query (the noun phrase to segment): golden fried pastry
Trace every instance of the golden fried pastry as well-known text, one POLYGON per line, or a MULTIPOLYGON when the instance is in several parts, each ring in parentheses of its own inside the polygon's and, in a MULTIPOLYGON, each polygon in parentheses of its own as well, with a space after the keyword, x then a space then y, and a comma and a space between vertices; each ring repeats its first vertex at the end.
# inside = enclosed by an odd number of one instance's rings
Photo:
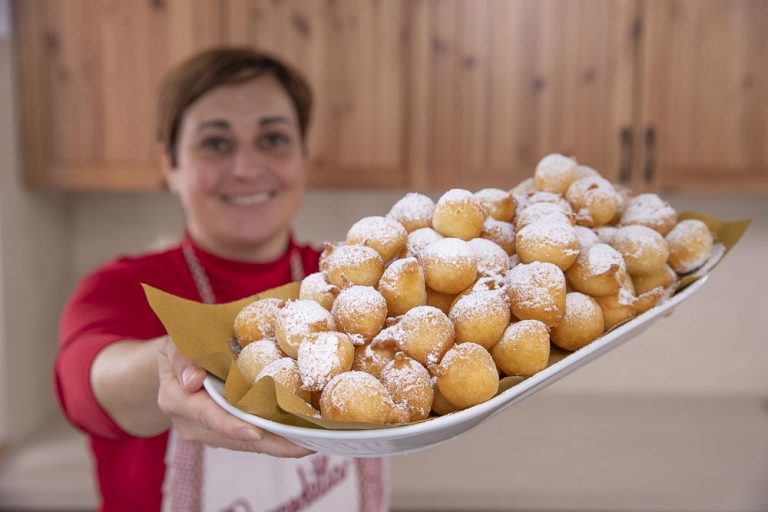
POLYGON ((482 238, 476 238, 467 242, 470 248, 476 257, 477 265, 477 274, 482 277, 495 276, 503 276, 509 268, 509 257, 505 250, 495 243, 489 240, 482 238))
POLYGON ((593 296, 603 296, 617 293, 620 287, 619 274, 624 267, 624 261, 620 253, 607 244, 598 243, 587 249, 583 250, 575 262, 566 272, 567 283, 575 290, 593 296))
POLYGON ((444 238, 429 245, 419 253, 419 260, 424 271, 427 286, 439 292, 447 294, 457 294, 474 282, 477 276, 477 261, 473 251, 466 241, 456 238, 444 238))
POLYGON ((713 236, 708 227, 704 222, 696 219, 682 220, 665 236, 670 250, 668 263, 676 272, 683 274, 691 272, 702 266, 712 254, 714 241, 713 236))
POLYGON ((461 410, 462 408, 457 407, 452 404, 442 395, 437 387, 436 380, 437 379, 433 379, 433 387, 434 395, 432 407, 432 412, 440 416, 452 413, 461 410))
POLYGON ((497 368, 492 357, 488 351, 476 343, 469 342, 455 345, 447 352, 434 372, 440 393, 453 405, 460 408, 466 408, 487 401, 497 393, 499 385, 499 377, 497 368))
POLYGON ((617 294, 600 297, 595 298, 599 305, 603 313, 606 331, 620 324, 625 322, 655 306, 664 295, 664 288, 658 287, 636 296, 627 288, 621 288, 617 294))
POLYGON ((518 232, 516 238, 516 253, 522 263, 530 263, 534 261, 548 262, 556 265, 562 270, 568 269, 579 255, 579 244, 577 235, 574 227, 566 223, 554 221, 539 221, 528 225, 518 232))
POLYGON ((481 232, 483 223, 486 217, 485 211, 480 203, 471 192, 463 189, 451 189, 440 197, 435 208, 432 219, 432 226, 437 232, 446 237, 468 240, 479 237, 481 232))
POLYGON ((450 310, 449 317, 455 327, 455 343, 474 342, 489 350, 497 343, 510 321, 511 313, 506 294, 503 290, 493 290, 491 291, 478 291, 467 294, 458 299, 450 310))
POLYGON ((595 169, 589 166, 583 165, 578 165, 579 178, 592 177, 598 177, 602 178, 603 176, 595 169))
POLYGON ((600 242, 606 244, 610 245, 616 232, 618 231, 618 228, 613 226, 600 226, 602 227, 595 228, 594 231, 600 242))
POLYGON ((388 262, 398 255, 405 248, 407 233, 406 229, 397 221, 381 216, 370 216, 357 221, 349 230, 346 239, 347 243, 366 246, 370 247, 378 252, 384 262, 388 262))
MULTIPOLYGON (((367 372, 378 379, 382 371, 389 361, 394 359, 396 351, 396 345, 393 343, 376 343, 376 337, 375 340, 368 344, 355 347, 355 356, 352 368, 354 370, 367 372)), ((386 328, 380 335, 386 331, 393 328, 386 328)))
POLYGON ((594 298, 578 292, 571 292, 566 295, 566 305, 564 318, 551 331, 551 341, 557 346, 566 350, 574 351, 592 342, 604 333, 605 327, 602 310, 594 298))
POLYGON ((566 192, 565 197, 576 213, 576 222, 582 226, 594 227, 607 224, 614 218, 618 209, 621 199, 611 183, 604 178, 592 176, 580 178, 573 182, 566 192))
POLYGON ((677 222, 677 213, 671 206, 657 195, 652 193, 647 193, 638 195, 630 200, 621 216, 620 225, 624 226, 633 225, 640 225, 648 227, 658 231, 661 235, 665 235, 670 232, 677 222))
POLYGON ((254 383, 257 376, 265 366, 285 356, 279 348, 274 338, 266 338, 249 343, 243 348, 237 357, 236 364, 240 372, 246 381, 250 383, 254 383))
POLYGON ((516 202, 511 193, 500 189, 492 188, 486 188, 475 193, 475 197, 480 203, 486 211, 489 217, 499 221, 511 222, 514 218, 516 210, 516 202))
POLYGON ((507 289, 513 314, 520 320, 532 319, 541 321, 550 327, 557 325, 565 313, 566 280, 562 270, 552 263, 534 262, 529 264, 520 264, 511 269, 506 275, 507 289))
POLYGON ((516 228, 518 231, 535 222, 546 221, 559 222, 572 225, 575 223, 575 216, 571 213, 567 213, 560 205, 550 202, 539 202, 530 204, 523 209, 517 217, 516 228))
POLYGON ((326 309, 330 311, 333 303, 336 297, 340 292, 339 288, 327 282, 322 272, 317 272, 309 275, 304 278, 301 283, 298 297, 302 300, 313 300, 318 303, 326 309))
POLYGON ((359 245, 327 245, 320 262, 320 269, 328 282, 340 289, 349 285, 376 286, 384 271, 384 262, 380 254, 372 248, 359 245))
POLYGON ((297 365, 301 379, 303 389, 311 391, 321 391, 332 378, 341 373, 348 371, 352 368, 355 350, 349 337, 345 333, 332 331, 311 333, 300 345, 298 350, 297 365))
POLYGON ((544 323, 537 320, 523 320, 511 324, 505 329, 499 341, 492 347, 491 354, 497 366, 505 375, 527 377, 533 375, 547 367, 550 353, 550 330, 544 323))
POLYGON ((434 307, 438 309, 447 315, 449 312, 451 307, 457 296, 457 294, 446 294, 430 289, 428 286, 426 290, 427 294, 427 301, 426 305, 434 307))
POLYGON ((498 245, 509 255, 515 254, 515 229, 512 223, 495 220, 490 216, 484 221, 480 237, 492 241, 498 245))
POLYGON ((579 243, 580 251, 582 252, 594 245, 601 242, 597 235, 592 229, 582 226, 574 226, 576 232, 579 243))
POLYGON ((373 287, 356 285, 341 291, 339 295, 334 302, 331 312, 336 326, 342 331, 351 335, 357 335, 367 342, 372 340, 382 329, 387 316, 387 304, 385 298, 373 287))
POLYGON ((619 228, 612 239, 611 244, 621 254, 625 261, 627 270, 630 275, 647 275, 655 273, 661 270, 667 261, 669 250, 666 240, 656 231, 648 227, 640 225, 632 225, 619 228))
POLYGON ((331 313, 316 302, 309 300, 297 300, 295 301, 287 301, 278 311, 275 318, 275 335, 278 345, 289 357, 296 359, 300 342, 312 332, 333 331, 336 327, 331 313))
POLYGON ((542 203, 549 203, 557 206, 565 215, 572 219, 574 212, 570 204, 561 194, 551 192, 535 191, 535 192, 526 197, 522 208, 518 209, 521 211, 531 205, 542 203))
POLYGON ((420 251, 435 241, 445 238, 432 228, 426 227, 425 228, 421 228, 409 233, 406 242, 406 249, 405 256, 410 257, 418 257, 420 251))
POLYGON ((409 356, 428 368, 437 364, 448 350, 453 346, 455 333, 453 325, 447 315, 438 309, 430 306, 419 306, 408 311, 397 325, 399 336, 397 340, 397 348, 409 356))
POLYGON ((411 233, 418 229, 431 226, 435 204, 432 199, 422 194, 416 193, 407 193, 404 197, 397 201, 392 207, 387 216, 403 225, 407 232, 411 233))
POLYGON ((419 421, 427 418, 431 410, 434 396, 433 385, 428 371, 418 362, 399 351, 393 360, 388 363, 381 373, 380 380, 391 396, 396 406, 406 410, 408 414, 408 421, 419 421))
POLYGON ((282 299, 272 298, 264 298, 251 303, 244 307, 236 316, 234 322, 234 336, 241 347, 244 347, 250 343, 265 338, 274 337, 274 328, 275 316, 279 308, 283 303, 282 299))
POLYGON ((644 276, 632 276, 632 280, 637 294, 642 294, 655 288, 660 287, 666 289, 674 286, 678 281, 678 277, 675 271, 666 263, 658 272, 644 276))
POLYGON ((276 383, 281 385, 306 402, 311 404, 311 395, 309 391, 302 388, 300 375, 296 361, 289 357, 284 357, 266 365, 256 377, 254 382, 258 382, 265 377, 271 377, 276 383))
POLYGON ((427 294, 424 273, 416 258, 411 257, 393 261, 385 271, 379 283, 378 289, 386 301, 389 316, 398 316, 403 314, 414 307, 426 305, 427 301, 427 294))
POLYGON ((518 213, 521 209, 521 206, 524 202, 526 198, 538 191, 535 184, 533 177, 522 180, 519 184, 509 191, 515 199, 518 205, 518 213))
POLYGON ((402 417, 395 409, 395 405, 383 384, 377 379, 368 373, 356 371, 349 371, 336 376, 324 387, 320 400, 320 407, 321 415, 324 419, 377 423, 391 423, 396 422, 402 417))
POLYGON ((534 174, 534 182, 537 190, 564 194, 573 181, 579 178, 578 164, 574 159, 558 154, 551 154, 544 157, 537 165, 534 174))

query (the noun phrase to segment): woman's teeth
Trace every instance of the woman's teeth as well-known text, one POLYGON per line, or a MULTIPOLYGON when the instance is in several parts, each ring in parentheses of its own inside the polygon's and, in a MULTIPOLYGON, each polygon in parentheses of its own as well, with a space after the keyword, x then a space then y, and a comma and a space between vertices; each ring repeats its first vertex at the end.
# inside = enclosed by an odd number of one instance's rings
POLYGON ((238 196, 226 195, 222 198, 227 202, 234 205, 242 205, 247 206, 259 204, 265 202, 275 195, 271 192, 263 192, 259 193, 246 195, 236 195, 238 196))

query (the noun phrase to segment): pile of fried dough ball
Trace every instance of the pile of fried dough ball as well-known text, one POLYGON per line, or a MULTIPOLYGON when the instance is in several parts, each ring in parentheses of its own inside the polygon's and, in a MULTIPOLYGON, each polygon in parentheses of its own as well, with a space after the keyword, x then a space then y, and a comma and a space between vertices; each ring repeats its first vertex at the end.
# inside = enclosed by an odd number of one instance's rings
POLYGON ((513 189, 449 190, 435 202, 424 194, 408 193, 384 216, 365 217, 351 226, 343 243, 327 244, 320 260, 320 272, 307 276, 301 283, 299 300, 261 299, 245 307, 234 321, 234 336, 242 348, 236 366, 250 383, 268 376, 296 393, 327 419, 381 423, 407 423, 453 412, 487 401, 498 392, 500 376, 529 377, 548 366, 551 343, 569 352, 580 349, 616 326, 653 307, 673 290, 681 275, 697 270, 708 260, 713 249, 713 233, 699 220, 677 221, 677 212, 656 194, 633 195, 626 187, 612 184, 593 169, 563 155, 551 154, 539 161, 534 176, 513 189))

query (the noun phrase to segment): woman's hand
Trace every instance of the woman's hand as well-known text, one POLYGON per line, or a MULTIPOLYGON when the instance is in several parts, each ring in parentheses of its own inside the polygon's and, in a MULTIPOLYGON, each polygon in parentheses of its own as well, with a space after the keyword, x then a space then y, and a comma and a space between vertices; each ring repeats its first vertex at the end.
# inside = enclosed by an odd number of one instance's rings
POLYGON ((303 457, 314 452, 297 445, 284 438, 257 428, 231 415, 214 402, 205 390, 201 389, 206 372, 192 363, 177 351, 169 337, 160 346, 158 354, 159 387, 158 396, 158 406, 171 420, 178 434, 185 440, 197 441, 212 447, 219 447, 233 450, 257 452, 279 457, 303 457))

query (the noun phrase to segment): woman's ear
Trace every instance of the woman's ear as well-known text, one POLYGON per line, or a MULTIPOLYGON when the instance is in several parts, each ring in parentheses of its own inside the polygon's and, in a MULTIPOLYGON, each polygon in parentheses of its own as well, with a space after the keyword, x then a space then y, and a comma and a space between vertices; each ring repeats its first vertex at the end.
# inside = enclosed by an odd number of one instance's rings
POLYGON ((156 150, 157 156, 165 182, 169 190, 176 193, 177 189, 175 182, 177 178, 178 173, 176 172, 172 162, 171 156, 166 145, 160 142, 156 143, 156 150))

